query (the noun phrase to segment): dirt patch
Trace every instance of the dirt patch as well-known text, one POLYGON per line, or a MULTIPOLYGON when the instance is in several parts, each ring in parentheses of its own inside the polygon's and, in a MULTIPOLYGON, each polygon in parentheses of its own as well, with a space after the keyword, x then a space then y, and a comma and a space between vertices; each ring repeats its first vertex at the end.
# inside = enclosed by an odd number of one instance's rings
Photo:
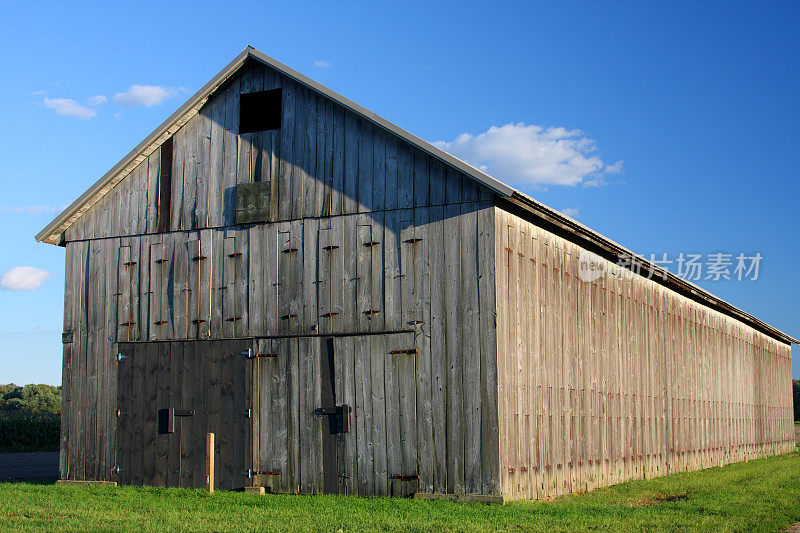
POLYGON ((800 533, 800 523, 795 523, 785 530, 786 533, 800 533))
POLYGON ((628 507, 643 507, 655 505, 665 502, 669 502, 682 500, 688 497, 688 493, 665 494, 657 494, 643 495, 632 501, 628 502, 628 507))

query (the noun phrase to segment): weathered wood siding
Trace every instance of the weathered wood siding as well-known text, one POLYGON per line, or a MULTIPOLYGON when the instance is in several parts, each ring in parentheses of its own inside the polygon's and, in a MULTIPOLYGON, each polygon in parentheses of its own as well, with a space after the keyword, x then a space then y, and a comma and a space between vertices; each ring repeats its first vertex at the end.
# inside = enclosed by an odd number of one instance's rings
MULTIPOLYGON (((269 182, 271 193, 271 220, 278 221, 489 200, 492 193, 471 179, 324 97, 267 67, 259 64, 248 68, 221 88, 173 137, 169 228, 173 231, 234 226, 236 184, 257 181, 269 182), (239 94, 282 88, 282 126, 280 130, 239 134, 239 94)), ((157 149, 65 232, 65 241, 71 241, 116 236, 129 236, 156 232, 161 154, 157 149)))
MULTIPOLYGON (((294 344, 302 337, 373 334, 373 339, 391 338, 391 332, 411 332, 417 356, 388 357, 385 350, 358 344, 365 341, 340 341, 354 354, 342 364, 343 393, 354 395, 354 439, 341 453, 359 455, 359 473, 342 492, 364 494, 396 494, 409 491, 497 494, 499 483, 494 316, 494 208, 492 202, 464 202, 455 204, 202 230, 69 242, 65 331, 73 331, 73 343, 65 345, 65 397, 62 477, 70 479, 113 479, 116 422, 116 342, 293 336, 296 340, 264 341, 294 344), (420 482, 398 486, 386 476, 420 474, 420 482)), ((284 392, 278 408, 286 420, 310 405, 302 391, 318 392, 319 367, 287 348, 295 356, 275 362, 282 370, 262 377, 284 392)), ((314 473, 288 470, 275 489, 313 491, 320 487, 314 473)), ((305 446, 300 427, 277 427, 289 438, 287 454, 300 449, 312 466, 318 457, 305 446)), ((271 445, 274 431, 263 430, 262 450, 271 445)), ((276 394, 264 388, 264 397, 276 394)))
MULTIPOLYGON (((615 484, 629 479, 659 476, 674 472, 711 467, 794 449, 791 404, 791 370, 790 347, 716 311, 696 303, 643 276, 620 277, 609 274, 591 283, 579 279, 578 263, 582 248, 500 208, 496 209, 497 319, 502 493, 514 499, 543 498, 615 484)), ((620 273, 619 267, 607 261, 607 273, 620 273)))

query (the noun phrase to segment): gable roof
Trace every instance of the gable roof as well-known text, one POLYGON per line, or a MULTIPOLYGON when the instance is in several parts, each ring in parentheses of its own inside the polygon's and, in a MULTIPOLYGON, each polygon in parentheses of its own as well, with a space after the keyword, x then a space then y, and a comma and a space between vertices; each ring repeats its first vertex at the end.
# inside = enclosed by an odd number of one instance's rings
POLYGON ((602 252, 613 257, 633 257, 640 263, 644 270, 664 279, 664 284, 699 302, 740 320, 782 342, 800 344, 797 340, 748 314, 695 285, 656 265, 569 217, 543 204, 416 136, 330 89, 252 47, 248 46, 195 94, 77 199, 36 235, 36 241, 58 244, 64 232, 100 199, 196 114, 221 85, 236 74, 248 59, 254 59, 274 69, 291 79, 327 97, 353 112, 410 143, 428 154, 457 169, 488 188, 512 204, 548 222, 561 230, 589 243, 602 252))

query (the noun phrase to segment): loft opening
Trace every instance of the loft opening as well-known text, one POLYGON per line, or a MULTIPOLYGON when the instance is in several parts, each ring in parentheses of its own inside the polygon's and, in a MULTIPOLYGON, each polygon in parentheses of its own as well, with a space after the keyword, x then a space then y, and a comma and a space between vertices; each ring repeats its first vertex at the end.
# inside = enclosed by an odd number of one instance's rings
POLYGON ((282 95, 282 90, 279 88, 271 90, 251 93, 245 93, 240 95, 240 123, 239 132, 241 134, 280 129, 281 125, 282 95))

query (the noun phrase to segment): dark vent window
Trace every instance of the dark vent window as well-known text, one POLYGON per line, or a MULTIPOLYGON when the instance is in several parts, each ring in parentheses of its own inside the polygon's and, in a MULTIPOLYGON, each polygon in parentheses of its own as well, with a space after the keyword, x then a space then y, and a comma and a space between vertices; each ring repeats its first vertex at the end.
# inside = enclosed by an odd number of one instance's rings
POLYGON ((282 102, 281 89, 273 89, 275 90, 251 93, 245 93, 240 95, 240 124, 239 133, 251 133, 261 131, 281 129, 281 116, 282 102))

